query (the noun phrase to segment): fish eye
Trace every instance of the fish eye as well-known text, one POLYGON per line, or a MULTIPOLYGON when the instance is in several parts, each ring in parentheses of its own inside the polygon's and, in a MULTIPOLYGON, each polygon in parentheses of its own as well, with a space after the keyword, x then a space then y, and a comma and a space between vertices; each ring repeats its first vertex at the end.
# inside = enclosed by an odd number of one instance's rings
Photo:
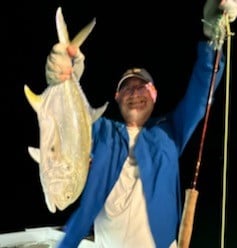
POLYGON ((66 199, 68 200, 72 198, 72 193, 71 192, 67 192, 66 195, 66 199))

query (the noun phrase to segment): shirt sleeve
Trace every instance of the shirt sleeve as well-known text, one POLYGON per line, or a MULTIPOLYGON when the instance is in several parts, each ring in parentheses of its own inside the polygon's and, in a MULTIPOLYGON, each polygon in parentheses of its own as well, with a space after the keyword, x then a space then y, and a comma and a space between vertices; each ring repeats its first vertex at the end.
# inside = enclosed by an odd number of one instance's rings
POLYGON ((172 130, 176 144, 179 150, 180 155, 185 147, 189 139, 193 133, 198 124, 205 114, 208 102, 208 101, 213 99, 209 99, 209 94, 211 87, 210 87, 214 77, 214 91, 220 83, 223 73, 225 61, 225 57, 221 51, 215 51, 211 45, 206 41, 199 41, 197 49, 197 58, 195 63, 193 69, 186 92, 184 96, 178 104, 174 111, 170 114, 172 130), (215 63, 219 57, 217 70, 214 72, 215 63))

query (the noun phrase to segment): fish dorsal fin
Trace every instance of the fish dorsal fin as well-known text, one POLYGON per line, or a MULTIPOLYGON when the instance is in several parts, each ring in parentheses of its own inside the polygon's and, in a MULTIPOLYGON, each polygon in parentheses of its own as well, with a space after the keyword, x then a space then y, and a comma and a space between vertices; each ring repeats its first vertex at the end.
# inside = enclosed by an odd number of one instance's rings
POLYGON ((90 113, 92 121, 92 123, 96 121, 100 116, 102 116, 105 111, 106 110, 109 103, 110 102, 106 102, 104 105, 98 108, 90 108, 90 113))
POLYGON ((39 148, 29 147, 28 146, 28 151, 33 160, 37 162, 38 163, 40 163, 40 149, 39 148))
POLYGON ((31 91, 29 87, 26 85, 24 85, 24 92, 27 99, 30 104, 35 111, 38 112, 39 109, 41 104, 42 104, 43 99, 42 99, 41 95, 37 95, 31 91))

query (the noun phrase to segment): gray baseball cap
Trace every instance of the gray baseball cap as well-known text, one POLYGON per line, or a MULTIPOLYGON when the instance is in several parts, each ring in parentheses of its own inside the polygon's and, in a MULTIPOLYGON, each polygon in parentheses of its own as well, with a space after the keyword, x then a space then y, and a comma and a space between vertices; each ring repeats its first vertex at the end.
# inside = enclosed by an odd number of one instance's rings
POLYGON ((143 80, 147 83, 150 82, 154 84, 153 78, 151 76, 146 69, 142 68, 132 68, 127 70, 126 70, 122 77, 118 83, 116 91, 119 91, 122 87, 123 84, 126 79, 133 77, 139 78, 143 80))

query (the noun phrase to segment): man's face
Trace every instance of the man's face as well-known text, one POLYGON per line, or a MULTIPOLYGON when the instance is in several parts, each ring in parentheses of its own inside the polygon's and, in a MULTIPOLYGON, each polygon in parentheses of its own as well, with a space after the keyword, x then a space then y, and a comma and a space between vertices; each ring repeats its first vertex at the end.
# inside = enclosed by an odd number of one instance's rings
MULTIPOLYGON (((154 99, 151 95, 151 90, 147 87, 151 85, 146 84, 143 80, 135 77, 130 77, 124 82, 122 87, 118 93, 117 91, 115 98, 119 105, 120 110, 123 117, 125 121, 128 126, 142 126, 147 121, 151 114, 153 110, 154 106, 154 99)), ((157 92, 152 84, 152 90, 157 92)))

